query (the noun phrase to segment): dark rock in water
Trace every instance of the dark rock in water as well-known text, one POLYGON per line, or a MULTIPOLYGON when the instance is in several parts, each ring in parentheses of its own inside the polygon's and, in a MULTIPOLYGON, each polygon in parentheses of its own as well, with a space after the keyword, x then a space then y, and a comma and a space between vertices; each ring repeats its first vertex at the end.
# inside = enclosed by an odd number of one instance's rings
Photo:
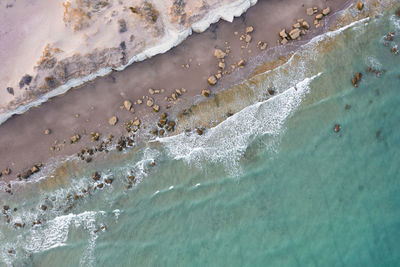
POLYGON ((381 135, 381 130, 378 130, 376 133, 376 138, 379 139, 381 135))
POLYGON ((361 81, 362 76, 362 72, 361 74, 360 72, 356 74, 356 77, 357 81, 361 81))
POLYGON ((32 80, 32 76, 31 76, 27 74, 23 76, 19 83, 19 87, 21 88, 25 86, 25 85, 29 85, 30 84, 32 80))
POLYGON ((14 95, 14 91, 12 87, 8 87, 6 88, 8 93, 12 95, 14 95))
POLYGON ((341 129, 341 126, 339 124, 335 124, 334 129, 334 130, 337 134, 341 129))
POLYGON ((398 8, 395 13, 396 15, 396 16, 400 17, 400 8, 398 8))
POLYGON ((351 109, 351 105, 347 104, 345 106, 345 110, 350 110, 351 109))
POLYGON ((274 95, 275 93, 275 91, 273 89, 269 88, 267 89, 269 90, 267 90, 270 95, 274 95))
POLYGON ((97 185, 97 188, 103 188, 104 184, 102 183, 101 183, 97 185))
POLYGON ((42 205, 41 204, 40 209, 44 211, 47 210, 47 206, 46 205, 42 205))
POLYGON ((50 88, 54 88, 58 85, 58 81, 52 76, 48 77, 45 77, 45 81, 48 87, 50 88))
POLYGON ((99 173, 97 172, 96 172, 92 175, 92 179, 95 181, 98 181, 101 177, 99 173))
POLYGON ((110 184, 114 181, 113 180, 112 178, 108 178, 104 180, 106 182, 104 183, 110 184))
POLYGON ((25 223, 21 223, 17 222, 13 224, 15 225, 13 226, 21 228, 25 226, 25 223))
POLYGON ((8 205, 4 205, 3 208, 5 211, 9 210, 9 206, 8 205))

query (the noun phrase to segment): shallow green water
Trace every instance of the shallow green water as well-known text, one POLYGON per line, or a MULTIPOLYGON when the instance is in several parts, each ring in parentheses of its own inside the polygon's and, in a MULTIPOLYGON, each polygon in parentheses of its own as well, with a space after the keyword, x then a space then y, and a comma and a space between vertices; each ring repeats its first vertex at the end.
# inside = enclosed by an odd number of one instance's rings
POLYGON ((1 260, 5 264, 13 262, 18 266, 240 266, 398 266, 400 262, 400 107, 400 56, 393 55, 390 47, 400 43, 399 35, 389 46, 384 46, 382 37, 390 31, 400 32, 391 18, 391 13, 365 24, 361 23, 339 34, 332 50, 318 56, 316 62, 306 70, 293 69, 309 73, 313 80, 294 80, 297 90, 290 89, 278 97, 245 109, 201 137, 183 136, 163 141, 161 145, 149 145, 126 159, 100 166, 103 175, 113 176, 116 182, 89 198, 79 201, 76 206, 66 212, 61 200, 69 193, 77 191, 89 182, 92 169, 76 173, 67 188, 52 190, 42 186, 40 197, 25 187, 20 190, 31 194, 24 199, 12 199, 20 208, 13 218, 26 220, 38 217, 48 219, 42 226, 17 230, 0 222, 1 260), (131 190, 124 189, 125 179, 131 170, 140 178, 143 170, 143 181, 131 190), (40 214, 37 208, 47 195, 55 203, 47 215, 40 214), (359 71, 364 74, 358 88, 354 88, 351 83, 352 75, 359 71), (258 129, 241 129, 237 121, 244 118, 258 129), (365 71, 367 66, 387 71, 380 76, 365 71), (153 157, 157 163, 155 168, 146 167, 153 157), (342 130, 337 134, 332 129, 337 122, 342 130), (15 255, 7 255, 9 247, 15 248, 15 255))

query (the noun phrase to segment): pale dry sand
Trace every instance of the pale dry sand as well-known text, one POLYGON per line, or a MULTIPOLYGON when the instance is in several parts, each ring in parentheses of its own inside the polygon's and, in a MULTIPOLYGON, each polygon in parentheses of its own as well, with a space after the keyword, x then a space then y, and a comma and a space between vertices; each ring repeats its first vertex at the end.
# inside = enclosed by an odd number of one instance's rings
MULTIPOLYGON (((243 68, 223 77, 214 88, 207 84, 207 77, 218 72, 217 61, 213 55, 214 48, 225 48, 227 41, 232 51, 225 60, 227 67, 245 57, 249 63, 267 53, 257 48, 257 41, 265 41, 271 48, 279 38, 278 33, 284 27, 288 29, 300 18, 305 18, 311 26, 313 17, 308 17, 305 11, 307 7, 317 6, 321 8, 329 6, 333 12, 345 6, 345 0, 330 1, 316 0, 297 1, 261 0, 245 14, 231 23, 220 21, 201 34, 194 34, 177 47, 168 52, 139 63, 135 63, 123 71, 113 73, 105 77, 99 78, 79 88, 73 89, 61 96, 56 97, 36 108, 30 110, 22 115, 16 115, 0 126, 0 170, 10 167, 13 174, 1 177, 5 181, 15 178, 17 174, 27 170, 32 165, 39 162, 47 162, 77 153, 81 148, 94 146, 95 143, 91 142, 89 133, 93 131, 101 133, 104 138, 111 134, 117 137, 124 133, 123 123, 138 117, 149 126, 144 132, 148 132, 161 112, 175 113, 194 100, 204 98, 199 95, 202 89, 209 88, 213 91, 230 87, 236 82, 248 76, 256 66, 249 64, 243 68), (134 106, 135 114, 121 108, 125 99, 134 101, 148 94, 148 88, 164 89, 166 93, 152 96, 161 107, 161 111, 157 114, 144 104, 134 106), (167 104, 163 99, 177 88, 184 88, 188 91, 177 101, 177 105, 170 110, 164 109, 167 104), (240 35, 244 33, 246 26, 253 26, 252 41, 246 49, 240 49, 244 42, 239 40, 240 35), (61 142, 65 139, 67 144, 58 152, 48 150, 56 140, 61 142), (69 138, 77 132, 83 138, 76 144, 69 145, 69 138), (115 126, 109 126, 108 119, 114 115, 118 116, 120 122, 115 126), (44 130, 49 128, 53 132, 49 135, 44 135, 44 130), (181 67, 189 63, 189 68, 181 67), (77 119, 74 114, 80 115, 77 119)), ((307 35, 307 39, 323 30, 320 29, 307 35)))

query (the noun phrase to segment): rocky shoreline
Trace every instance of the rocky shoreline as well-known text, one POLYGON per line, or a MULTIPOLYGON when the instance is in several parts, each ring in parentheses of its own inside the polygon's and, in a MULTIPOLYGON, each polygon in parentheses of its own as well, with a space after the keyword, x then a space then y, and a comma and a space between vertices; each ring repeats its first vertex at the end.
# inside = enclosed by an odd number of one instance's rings
MULTIPOLYGON (((149 138, 174 134, 179 114, 184 114, 190 111, 185 106, 189 106, 193 98, 200 100, 210 97, 214 97, 215 93, 230 86, 236 81, 251 74, 256 66, 252 63, 260 54, 265 53, 267 47, 283 46, 282 41, 291 39, 296 40, 301 39, 301 35, 306 34, 305 25, 312 25, 309 21, 315 18, 307 14, 307 7, 320 12, 328 14, 332 8, 321 4, 320 7, 310 6, 297 8, 303 12, 297 16, 298 10, 289 15, 294 23, 284 23, 285 28, 294 28, 282 39, 282 23, 274 25, 276 35, 272 37, 273 41, 260 38, 262 32, 256 23, 249 24, 238 19, 237 23, 221 25, 221 33, 231 35, 229 41, 222 37, 218 40, 220 44, 207 49, 209 53, 209 60, 205 63, 194 57, 189 57, 185 64, 181 64, 182 75, 186 75, 185 71, 191 71, 197 76, 198 68, 203 69, 213 65, 217 73, 199 77, 204 83, 198 83, 200 88, 209 87, 205 89, 186 89, 188 86, 171 89, 153 86, 145 92, 119 92, 117 99, 118 112, 108 110, 99 117, 96 104, 85 105, 90 111, 77 112, 74 107, 62 106, 70 112, 68 120, 70 127, 76 128, 76 124, 82 122, 81 129, 69 130, 70 134, 66 136, 66 132, 60 132, 57 114, 54 118, 58 124, 53 125, 43 121, 37 123, 42 125, 40 130, 40 136, 35 135, 37 141, 30 144, 31 149, 35 147, 41 152, 33 157, 27 153, 24 160, 16 161, 22 157, 11 140, 21 140, 19 136, 6 138, 1 154, 14 150, 7 162, 2 162, 3 175, 2 180, 8 183, 9 193, 13 193, 8 182, 14 179, 27 179, 38 171, 32 171, 32 167, 41 168, 43 162, 50 160, 55 156, 60 157, 74 154, 88 163, 92 161, 95 153, 104 153, 115 147, 118 152, 133 146, 139 136, 149 138), (303 29, 297 35, 292 31, 298 29, 298 23, 303 29), (240 34, 235 28, 243 29, 240 34), (230 32, 224 27, 233 28, 230 32)), ((27 127, 32 118, 37 118, 36 112, 43 113, 47 105, 57 105, 74 93, 73 100, 86 90, 96 90, 95 85, 90 84, 55 99, 56 104, 48 103, 38 109, 14 118, 0 126, 0 131, 7 132, 7 127, 27 127)), ((112 74, 96 82, 102 87, 120 86, 112 74)), ((204 126, 191 126, 195 128, 180 127, 177 131, 195 131, 200 135, 206 130, 204 126)), ((30 152, 27 145, 21 144, 21 151, 30 152)), ((217 28, 208 30, 205 34, 214 35, 217 28)), ((177 51, 172 51, 170 55, 162 55, 166 57, 174 56, 177 51)), ((265 9, 269 8, 268 3, 261 3, 265 9)), ((340 5, 336 3, 340 8, 346 4, 344 0, 340 5)), ((274 90, 268 90, 270 96, 274 95, 274 90)), ((150 68, 154 62, 143 62, 148 63, 150 68)), ((191 84, 192 80, 188 79, 186 83, 191 84)), ((199 35, 193 38, 203 38, 199 35)), ((199 55, 205 54, 202 50, 199 55)), ((164 59, 153 59, 155 61, 164 59)))

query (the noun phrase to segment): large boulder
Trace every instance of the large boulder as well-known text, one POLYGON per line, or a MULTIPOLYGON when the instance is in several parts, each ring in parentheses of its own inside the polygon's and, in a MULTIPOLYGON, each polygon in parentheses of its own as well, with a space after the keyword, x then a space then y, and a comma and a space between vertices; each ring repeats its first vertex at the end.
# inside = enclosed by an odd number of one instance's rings
POLYGON ((293 40, 297 39, 300 35, 300 30, 296 28, 296 29, 291 30, 289 34, 291 39, 293 40))

